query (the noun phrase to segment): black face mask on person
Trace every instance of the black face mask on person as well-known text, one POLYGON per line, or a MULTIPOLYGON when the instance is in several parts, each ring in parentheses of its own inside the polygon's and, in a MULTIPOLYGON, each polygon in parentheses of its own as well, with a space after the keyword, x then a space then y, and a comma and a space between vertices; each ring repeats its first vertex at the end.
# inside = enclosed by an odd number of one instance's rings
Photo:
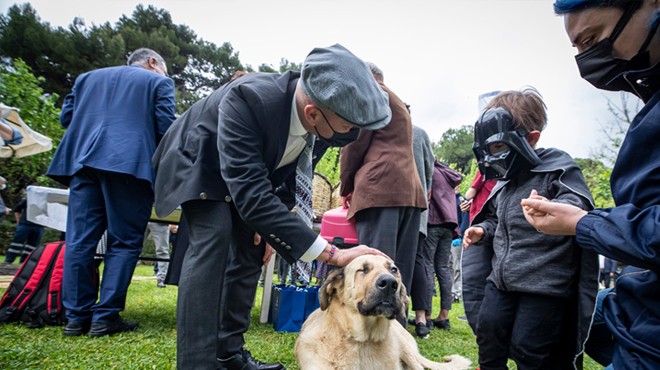
POLYGON ((324 138, 319 132, 315 125, 316 135, 317 139, 330 147, 342 147, 352 142, 357 139, 360 130, 356 127, 352 128, 348 133, 342 133, 336 132, 323 112, 324 111, 319 110, 323 116, 331 130, 333 131, 333 135, 329 138, 324 138))
POLYGON ((612 91, 627 91, 632 93, 636 93, 623 76, 624 73, 631 71, 642 70, 650 67, 650 58, 649 53, 646 49, 657 30, 657 25, 652 27, 644 43, 638 52, 632 59, 628 60, 621 59, 614 57, 613 50, 613 44, 632 16, 640 7, 633 5, 626 9, 609 37, 599 42, 589 49, 582 52, 575 56, 578 68, 583 79, 587 81, 597 88, 612 91))

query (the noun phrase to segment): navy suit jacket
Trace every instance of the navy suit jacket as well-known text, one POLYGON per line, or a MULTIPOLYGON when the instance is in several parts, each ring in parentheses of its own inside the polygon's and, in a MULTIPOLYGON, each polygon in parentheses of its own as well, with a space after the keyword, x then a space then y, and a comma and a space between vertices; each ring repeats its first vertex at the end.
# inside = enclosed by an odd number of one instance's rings
POLYGON ((317 238, 317 234, 296 217, 273 191, 295 174, 296 161, 277 170, 285 150, 290 126, 291 110, 299 72, 290 71, 283 74, 252 73, 241 77, 221 87, 204 99, 196 103, 174 122, 154 154, 153 162, 156 169, 155 196, 156 213, 162 216, 169 213, 177 206, 191 200, 212 200, 233 203, 242 219, 290 262, 300 258, 317 238))
POLYGON ((60 122, 67 130, 53 157, 47 175, 68 186, 72 176, 84 166, 102 170, 127 174, 153 183, 154 176, 150 160, 158 143, 175 118, 174 91, 174 84, 172 80, 140 66, 133 65, 103 68, 82 74, 77 78, 72 91, 65 99, 60 116, 60 122))

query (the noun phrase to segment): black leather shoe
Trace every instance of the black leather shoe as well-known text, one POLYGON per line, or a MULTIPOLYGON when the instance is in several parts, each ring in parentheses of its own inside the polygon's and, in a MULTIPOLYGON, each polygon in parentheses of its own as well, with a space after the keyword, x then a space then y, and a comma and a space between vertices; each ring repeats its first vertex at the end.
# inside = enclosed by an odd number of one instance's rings
POLYGON ((439 329, 446 330, 451 330, 451 326, 448 318, 445 320, 433 320, 433 323, 434 327, 439 329))
POLYGON ((90 322, 86 321, 81 322, 73 321, 68 321, 65 325, 63 331, 63 335, 68 336, 80 336, 86 334, 90 329, 90 322))
POLYGON ((422 339, 426 339, 429 338, 430 330, 426 323, 423 323, 419 322, 421 323, 416 323, 415 332, 418 337, 422 339))
POLYGON ((267 364, 253 358, 249 351, 243 349, 243 350, 226 359, 218 359, 218 361, 226 370, 285 370, 285 367, 281 364, 277 363, 267 364))
POLYGON ((116 334, 118 333, 134 331, 138 326, 138 322, 131 322, 123 321, 120 317, 116 320, 111 322, 102 322, 92 323, 89 332, 89 337, 99 337, 116 334))

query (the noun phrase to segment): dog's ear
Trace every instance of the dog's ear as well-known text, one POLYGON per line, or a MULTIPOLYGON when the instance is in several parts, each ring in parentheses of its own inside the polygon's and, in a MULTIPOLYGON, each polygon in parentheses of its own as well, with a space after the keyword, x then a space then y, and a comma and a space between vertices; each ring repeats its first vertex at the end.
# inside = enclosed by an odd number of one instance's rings
POLYGON ((408 311, 409 299, 405 286, 401 283, 400 279, 396 279, 399 280, 400 285, 399 292, 399 300, 400 308, 399 312, 403 313, 404 314, 408 311))
POLYGON ((344 283, 344 268, 339 268, 330 272, 330 273, 323 285, 319 291, 319 301, 321 310, 326 310, 333 296, 343 289, 344 283))

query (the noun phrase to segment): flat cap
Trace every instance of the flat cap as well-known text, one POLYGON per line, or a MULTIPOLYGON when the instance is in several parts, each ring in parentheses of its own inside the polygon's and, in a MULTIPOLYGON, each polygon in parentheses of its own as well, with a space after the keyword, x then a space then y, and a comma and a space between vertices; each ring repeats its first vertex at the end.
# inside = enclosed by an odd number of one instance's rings
POLYGON ((315 48, 309 53, 304 62, 301 74, 302 85, 305 92, 315 103, 330 110, 342 118, 358 127, 370 130, 375 130, 386 126, 391 120, 391 111, 389 105, 389 97, 381 88, 375 80, 367 64, 341 45, 337 44, 326 48, 315 48))

